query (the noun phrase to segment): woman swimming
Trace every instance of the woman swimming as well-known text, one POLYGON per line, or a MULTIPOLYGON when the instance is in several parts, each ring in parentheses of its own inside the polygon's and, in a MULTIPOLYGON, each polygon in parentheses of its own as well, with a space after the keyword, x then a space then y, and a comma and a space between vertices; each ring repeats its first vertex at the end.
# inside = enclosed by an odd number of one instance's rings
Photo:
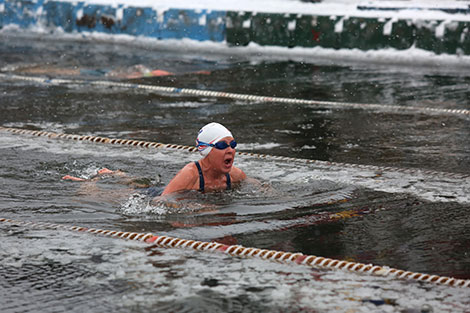
POLYGON ((229 130, 219 123, 212 122, 204 126, 199 132, 196 141, 196 146, 203 157, 200 161, 192 162, 183 167, 167 185, 162 194, 165 195, 185 190, 197 190, 201 192, 230 189, 233 184, 237 184, 246 179, 246 174, 240 169, 233 165, 235 157, 235 149, 237 144, 229 130))
POLYGON ((221 124, 213 122, 206 125, 199 131, 196 141, 196 145, 203 158, 198 161, 189 163, 178 172, 165 188, 159 187, 153 187, 142 183, 138 180, 129 177, 123 172, 119 170, 114 171, 104 168, 98 171, 97 175, 88 180, 68 175, 61 178, 65 180, 82 181, 87 181, 91 182, 95 181, 104 175, 110 175, 116 177, 120 177, 123 183, 139 189, 143 189, 145 193, 156 200, 163 200, 160 196, 164 196, 186 190, 197 190, 201 192, 229 189, 247 178, 245 173, 240 169, 233 165, 235 157, 235 149, 237 144, 230 131, 221 124))

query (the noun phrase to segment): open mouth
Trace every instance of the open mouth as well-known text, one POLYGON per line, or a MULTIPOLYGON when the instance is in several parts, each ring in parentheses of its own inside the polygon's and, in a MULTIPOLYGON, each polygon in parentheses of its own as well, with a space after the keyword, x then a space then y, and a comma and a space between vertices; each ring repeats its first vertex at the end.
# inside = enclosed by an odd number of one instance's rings
POLYGON ((231 166, 232 162, 233 162, 233 158, 232 157, 228 157, 224 159, 224 164, 227 166, 231 166))

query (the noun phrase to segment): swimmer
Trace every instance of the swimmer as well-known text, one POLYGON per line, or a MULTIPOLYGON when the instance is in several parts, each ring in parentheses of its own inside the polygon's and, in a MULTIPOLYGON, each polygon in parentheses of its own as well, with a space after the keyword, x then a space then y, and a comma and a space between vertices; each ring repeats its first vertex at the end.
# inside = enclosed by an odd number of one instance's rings
MULTIPOLYGON (((136 79, 150 77, 155 77, 174 76, 178 74, 160 69, 155 69, 153 70, 141 64, 138 64, 133 66, 125 68, 107 69, 91 69, 75 67, 69 68, 63 68, 50 65, 34 65, 18 67, 8 66, 1 68, 0 71, 10 72, 24 74, 60 76, 84 76, 101 77, 101 76, 120 79, 136 79)), ((209 75, 209 71, 200 70, 202 71, 190 72, 184 74, 209 75)))
MULTIPOLYGON (((161 203, 167 204, 174 194, 188 190, 195 190, 201 192, 207 192, 223 190, 230 190, 234 186, 246 180, 257 185, 261 185, 256 179, 248 179, 245 173, 240 169, 233 165, 235 157, 237 144, 231 132, 221 124, 213 122, 206 125, 200 130, 196 140, 196 146, 203 158, 198 161, 189 163, 180 170, 168 184, 165 188, 143 183, 138 179, 127 176, 127 174, 119 170, 113 171, 106 168, 99 170, 97 174, 89 179, 85 179, 67 175, 61 178, 64 180, 94 182, 101 179, 104 176, 110 176, 119 178, 119 182, 129 186, 133 189, 141 189, 142 192, 152 198, 151 203, 155 205, 161 203)), ((89 186, 88 190, 93 190, 89 186)))
POLYGON ((203 158, 198 161, 192 162, 183 167, 169 183, 162 193, 162 196, 185 190, 197 190, 201 192, 230 189, 234 186, 247 178, 246 174, 240 169, 233 165, 235 157, 235 149, 237 144, 231 132, 221 124, 213 122, 206 125, 200 130, 196 140, 196 146, 203 158))

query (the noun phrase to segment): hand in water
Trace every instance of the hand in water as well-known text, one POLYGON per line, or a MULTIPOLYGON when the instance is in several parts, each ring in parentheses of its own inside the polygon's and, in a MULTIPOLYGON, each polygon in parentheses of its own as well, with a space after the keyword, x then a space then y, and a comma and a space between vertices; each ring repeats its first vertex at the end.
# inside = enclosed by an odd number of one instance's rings
POLYGON ((62 180, 80 181, 86 181, 86 180, 82 178, 76 177, 70 175, 66 175, 62 177, 62 180))
POLYGON ((118 171, 114 171, 110 170, 107 168, 103 168, 97 171, 98 175, 111 174, 112 174, 118 171))
POLYGON ((97 178, 102 175, 109 175, 122 176, 126 176, 126 175, 123 171, 119 170, 114 171, 107 168, 103 168, 97 171, 97 175, 93 176, 89 179, 82 178, 69 175, 66 175, 62 177, 62 180, 81 181, 86 181, 93 180, 97 178))

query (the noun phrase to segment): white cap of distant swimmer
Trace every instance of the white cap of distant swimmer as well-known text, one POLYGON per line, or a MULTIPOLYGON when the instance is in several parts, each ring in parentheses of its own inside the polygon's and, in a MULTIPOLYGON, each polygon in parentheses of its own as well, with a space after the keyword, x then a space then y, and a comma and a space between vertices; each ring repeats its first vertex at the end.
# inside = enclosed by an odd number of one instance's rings
POLYGON ((205 145, 201 145, 200 142, 208 143, 210 144, 214 144, 226 137, 233 137, 231 132, 227 128, 220 124, 215 122, 213 122, 208 124, 201 128, 199 132, 196 140, 196 144, 201 155, 205 157, 209 154, 212 149, 212 147, 205 145))

